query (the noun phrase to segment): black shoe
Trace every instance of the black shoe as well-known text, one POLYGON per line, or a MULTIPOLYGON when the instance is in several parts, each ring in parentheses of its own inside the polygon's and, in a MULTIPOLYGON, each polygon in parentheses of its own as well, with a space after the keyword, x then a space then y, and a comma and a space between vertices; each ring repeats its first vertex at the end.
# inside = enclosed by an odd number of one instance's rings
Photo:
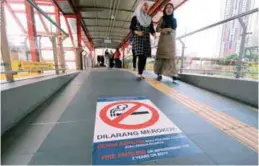
POLYGON ((157 81, 161 81, 162 80, 162 76, 160 75, 157 76, 157 81))
POLYGON ((141 81, 142 79, 142 78, 138 76, 136 79, 137 81, 141 81))

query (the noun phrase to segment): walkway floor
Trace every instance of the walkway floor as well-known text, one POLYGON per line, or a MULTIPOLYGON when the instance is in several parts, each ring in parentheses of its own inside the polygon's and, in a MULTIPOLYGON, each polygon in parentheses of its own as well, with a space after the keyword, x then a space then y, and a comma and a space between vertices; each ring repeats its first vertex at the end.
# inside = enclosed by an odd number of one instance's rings
MULTIPOLYGON (((256 109, 227 98, 187 84, 182 82, 177 85, 172 84, 169 79, 165 79, 161 84, 152 79, 153 73, 145 73, 149 78, 144 81, 138 82, 133 74, 127 71, 109 70, 101 69, 82 72, 73 80, 34 112, 28 116, 2 137, 2 164, 16 164, 23 165, 27 164, 38 165, 88 165, 92 163, 93 134, 95 123, 96 104, 99 97, 136 96, 145 96, 149 99, 174 123, 200 148, 202 152, 197 154, 179 157, 174 157, 141 163, 142 164, 163 164, 170 165, 177 164, 191 165, 214 164, 225 165, 229 164, 254 165, 258 165, 258 153, 253 150, 253 145, 242 141, 242 139, 236 135, 231 134, 231 130, 223 130, 217 122, 217 119, 213 121, 209 118, 191 108, 203 108, 210 112, 217 111, 216 117, 224 114, 227 118, 231 117, 233 119, 241 122, 250 128, 258 134, 258 117, 256 109), (172 97, 164 92, 167 87, 171 93, 172 97)), ((258 142, 256 144, 258 148, 258 142)))

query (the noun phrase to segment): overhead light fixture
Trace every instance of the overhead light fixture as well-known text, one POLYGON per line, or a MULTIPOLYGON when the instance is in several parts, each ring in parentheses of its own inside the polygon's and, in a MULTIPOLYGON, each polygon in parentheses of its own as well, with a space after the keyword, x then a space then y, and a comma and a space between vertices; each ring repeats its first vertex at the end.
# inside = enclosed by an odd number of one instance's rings
POLYGON ((114 14, 113 16, 112 14, 111 19, 114 20, 115 18, 114 14))
POLYGON ((104 42, 106 44, 110 44, 111 42, 111 40, 107 39, 105 39, 104 42))

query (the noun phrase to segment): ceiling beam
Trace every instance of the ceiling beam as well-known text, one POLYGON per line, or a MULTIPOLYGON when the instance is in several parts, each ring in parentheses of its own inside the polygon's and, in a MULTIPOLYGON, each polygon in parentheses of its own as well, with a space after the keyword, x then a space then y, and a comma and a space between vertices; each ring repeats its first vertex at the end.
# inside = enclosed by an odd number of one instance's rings
MULTIPOLYGON (((128 29, 121 29, 118 31, 111 31, 114 33, 122 33, 122 30, 123 32, 127 30, 128 32, 128 29)), ((90 31, 90 34, 95 33, 106 33, 106 31, 90 31)), ((125 36, 125 35, 124 34, 124 36, 125 36)))
MULTIPOLYGON (((104 25, 85 25, 88 27, 97 27, 95 28, 101 27, 105 27, 106 28, 108 26, 104 25)), ((129 28, 121 27, 111 27, 114 28, 121 29, 125 29, 129 30, 129 28)))
MULTIPOLYGON (((105 7, 101 7, 87 6, 81 5, 77 7, 83 12, 99 12, 107 10, 110 10, 110 8, 105 7)), ((134 11, 126 9, 120 9, 117 11, 121 12, 125 12, 130 13, 134 12, 134 11)))
MULTIPOLYGON (((102 40, 107 39, 106 36, 93 36, 92 39, 95 40, 95 39, 98 40, 102 40)), ((113 36, 114 37, 109 37, 110 40, 122 39, 124 36, 119 37, 113 36)))
MULTIPOLYGON (((90 17, 83 17, 81 18, 85 20, 86 19, 91 20, 95 20, 96 18, 90 17)), ((130 23, 132 21, 121 20, 117 19, 114 21, 121 21, 130 23)), ((109 21, 109 18, 97 18, 98 20, 105 20, 109 21)))

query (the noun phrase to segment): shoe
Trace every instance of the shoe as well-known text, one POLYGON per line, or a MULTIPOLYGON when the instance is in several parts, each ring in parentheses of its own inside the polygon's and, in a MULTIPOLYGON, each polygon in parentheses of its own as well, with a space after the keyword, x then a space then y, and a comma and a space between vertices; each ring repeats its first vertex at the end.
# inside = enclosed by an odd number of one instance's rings
POLYGON ((144 77, 142 75, 138 74, 137 79, 139 81, 143 80, 144 77))
POLYGON ((139 81, 143 80, 142 79, 142 78, 138 76, 136 80, 139 81))
POLYGON ((158 75, 157 77, 157 81, 161 81, 162 79, 162 75, 158 75))

